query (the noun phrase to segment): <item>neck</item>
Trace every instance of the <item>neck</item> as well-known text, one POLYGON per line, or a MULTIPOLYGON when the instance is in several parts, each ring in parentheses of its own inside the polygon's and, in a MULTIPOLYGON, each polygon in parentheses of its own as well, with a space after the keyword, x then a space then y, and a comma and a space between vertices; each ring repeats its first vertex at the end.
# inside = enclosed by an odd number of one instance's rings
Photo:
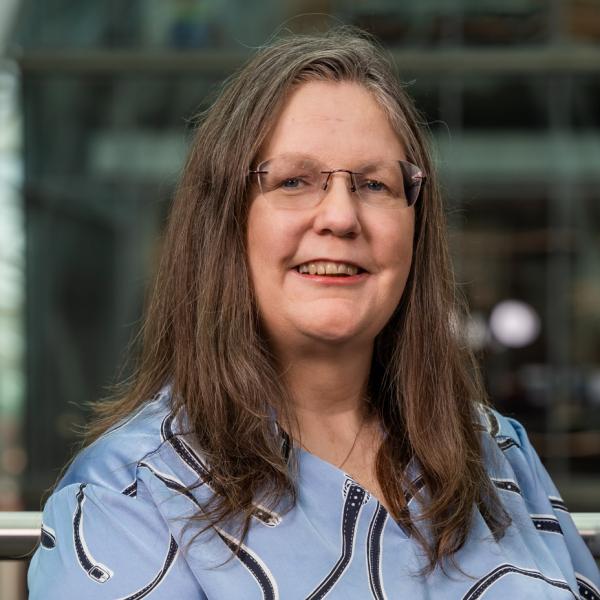
POLYGON ((297 419, 297 425, 290 426, 283 424, 291 435, 313 452, 318 448, 339 446, 346 449, 365 420, 367 406, 366 402, 367 386, 371 363, 372 345, 367 348, 338 348, 321 351, 312 348, 310 352, 278 353, 284 382, 290 391, 293 402, 293 411, 297 419))

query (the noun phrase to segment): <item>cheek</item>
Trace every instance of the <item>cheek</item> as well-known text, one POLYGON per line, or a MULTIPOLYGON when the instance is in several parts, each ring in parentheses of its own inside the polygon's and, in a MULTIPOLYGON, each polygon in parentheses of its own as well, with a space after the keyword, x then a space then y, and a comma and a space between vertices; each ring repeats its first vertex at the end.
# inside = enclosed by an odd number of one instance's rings
POLYGON ((247 251, 250 273, 253 284, 257 293, 265 286, 272 284, 281 284, 280 278, 285 272, 286 268, 294 254, 295 249, 294 242, 295 238, 294 231, 282 216, 270 210, 261 202, 261 198, 257 198, 252 205, 249 212, 247 235, 247 251))
POLYGON ((413 252, 414 224, 414 216, 411 214, 410 218, 405 218, 396 222, 391 221, 380 227, 377 233, 378 242, 376 245, 377 251, 377 255, 376 259, 382 268, 390 269, 398 279, 404 279, 410 269, 413 252))
POLYGON ((273 229, 269 222, 269 213, 264 206, 262 198, 258 197, 252 203, 249 212, 247 230, 247 251, 250 268, 253 278, 259 273, 265 262, 265 258, 269 253, 269 248, 273 246, 273 242, 271 239, 271 233, 273 229))
POLYGON ((380 324, 382 329, 397 307, 402 297, 406 287, 406 283, 410 272, 413 258, 413 226, 406 226, 400 228, 401 235, 396 235, 394 242, 389 244, 383 250, 386 257, 387 270, 388 274, 386 285, 382 288, 381 292, 384 296, 381 301, 385 308, 382 311, 386 316, 380 324))

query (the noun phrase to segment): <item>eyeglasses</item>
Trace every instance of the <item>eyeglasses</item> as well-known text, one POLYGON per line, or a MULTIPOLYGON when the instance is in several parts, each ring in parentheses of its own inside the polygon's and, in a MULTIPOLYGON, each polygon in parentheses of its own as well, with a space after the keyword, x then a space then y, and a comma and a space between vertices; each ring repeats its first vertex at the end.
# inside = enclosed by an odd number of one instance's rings
POLYGON ((350 191, 357 194, 360 200, 373 207, 389 209, 400 209, 413 206, 418 199, 426 179, 421 169, 413 164, 404 160, 390 161, 375 161, 361 165, 359 172, 346 169, 326 169, 318 160, 304 155, 286 154, 264 161, 255 169, 250 169, 249 174, 257 176, 260 190, 263 196, 276 207, 295 209, 311 208, 317 206, 325 196, 332 176, 337 173, 348 173, 350 180, 350 191))

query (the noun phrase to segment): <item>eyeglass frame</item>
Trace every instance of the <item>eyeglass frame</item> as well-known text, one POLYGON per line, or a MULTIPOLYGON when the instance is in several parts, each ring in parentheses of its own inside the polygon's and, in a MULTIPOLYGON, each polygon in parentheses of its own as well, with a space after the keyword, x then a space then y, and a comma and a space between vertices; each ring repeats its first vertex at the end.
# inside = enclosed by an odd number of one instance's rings
MULTIPOLYGON (((354 176, 357 175, 362 175, 362 173, 340 168, 320 171, 321 174, 327 174, 327 177, 323 186, 323 191, 327 191, 328 184, 331 177, 334 173, 345 172, 349 174, 352 184, 349 190, 353 193, 357 193, 356 182, 354 176)), ((415 206, 422 194, 427 178, 423 171, 420 167, 409 161, 403 160, 396 160, 401 166, 405 164, 415 169, 418 169, 420 175, 414 175, 411 179, 420 178, 420 187, 419 192, 412 203, 408 204, 408 207, 415 206)), ((258 170, 262 167, 260 166, 278 157, 274 157, 263 161, 254 169, 250 168, 247 174, 260 176, 262 174, 268 174, 269 171, 258 170)), ((258 177, 261 193, 264 193, 260 184, 260 177, 258 177)))

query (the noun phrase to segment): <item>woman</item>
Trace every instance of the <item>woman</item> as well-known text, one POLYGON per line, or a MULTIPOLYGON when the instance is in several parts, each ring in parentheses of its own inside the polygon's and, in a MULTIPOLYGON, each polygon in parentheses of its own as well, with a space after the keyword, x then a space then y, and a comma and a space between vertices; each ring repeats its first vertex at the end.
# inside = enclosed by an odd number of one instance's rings
POLYGON ((111 405, 101 406, 87 446, 72 463, 44 508, 41 544, 28 571, 32 598, 324 598, 506 598, 598 598, 598 570, 520 425, 487 409, 472 359, 452 327, 457 311, 445 237, 442 204, 418 116, 380 49, 362 35, 338 29, 322 36, 288 37, 264 49, 229 82, 200 125, 174 201, 157 281, 147 314, 142 360, 131 388, 111 405))

